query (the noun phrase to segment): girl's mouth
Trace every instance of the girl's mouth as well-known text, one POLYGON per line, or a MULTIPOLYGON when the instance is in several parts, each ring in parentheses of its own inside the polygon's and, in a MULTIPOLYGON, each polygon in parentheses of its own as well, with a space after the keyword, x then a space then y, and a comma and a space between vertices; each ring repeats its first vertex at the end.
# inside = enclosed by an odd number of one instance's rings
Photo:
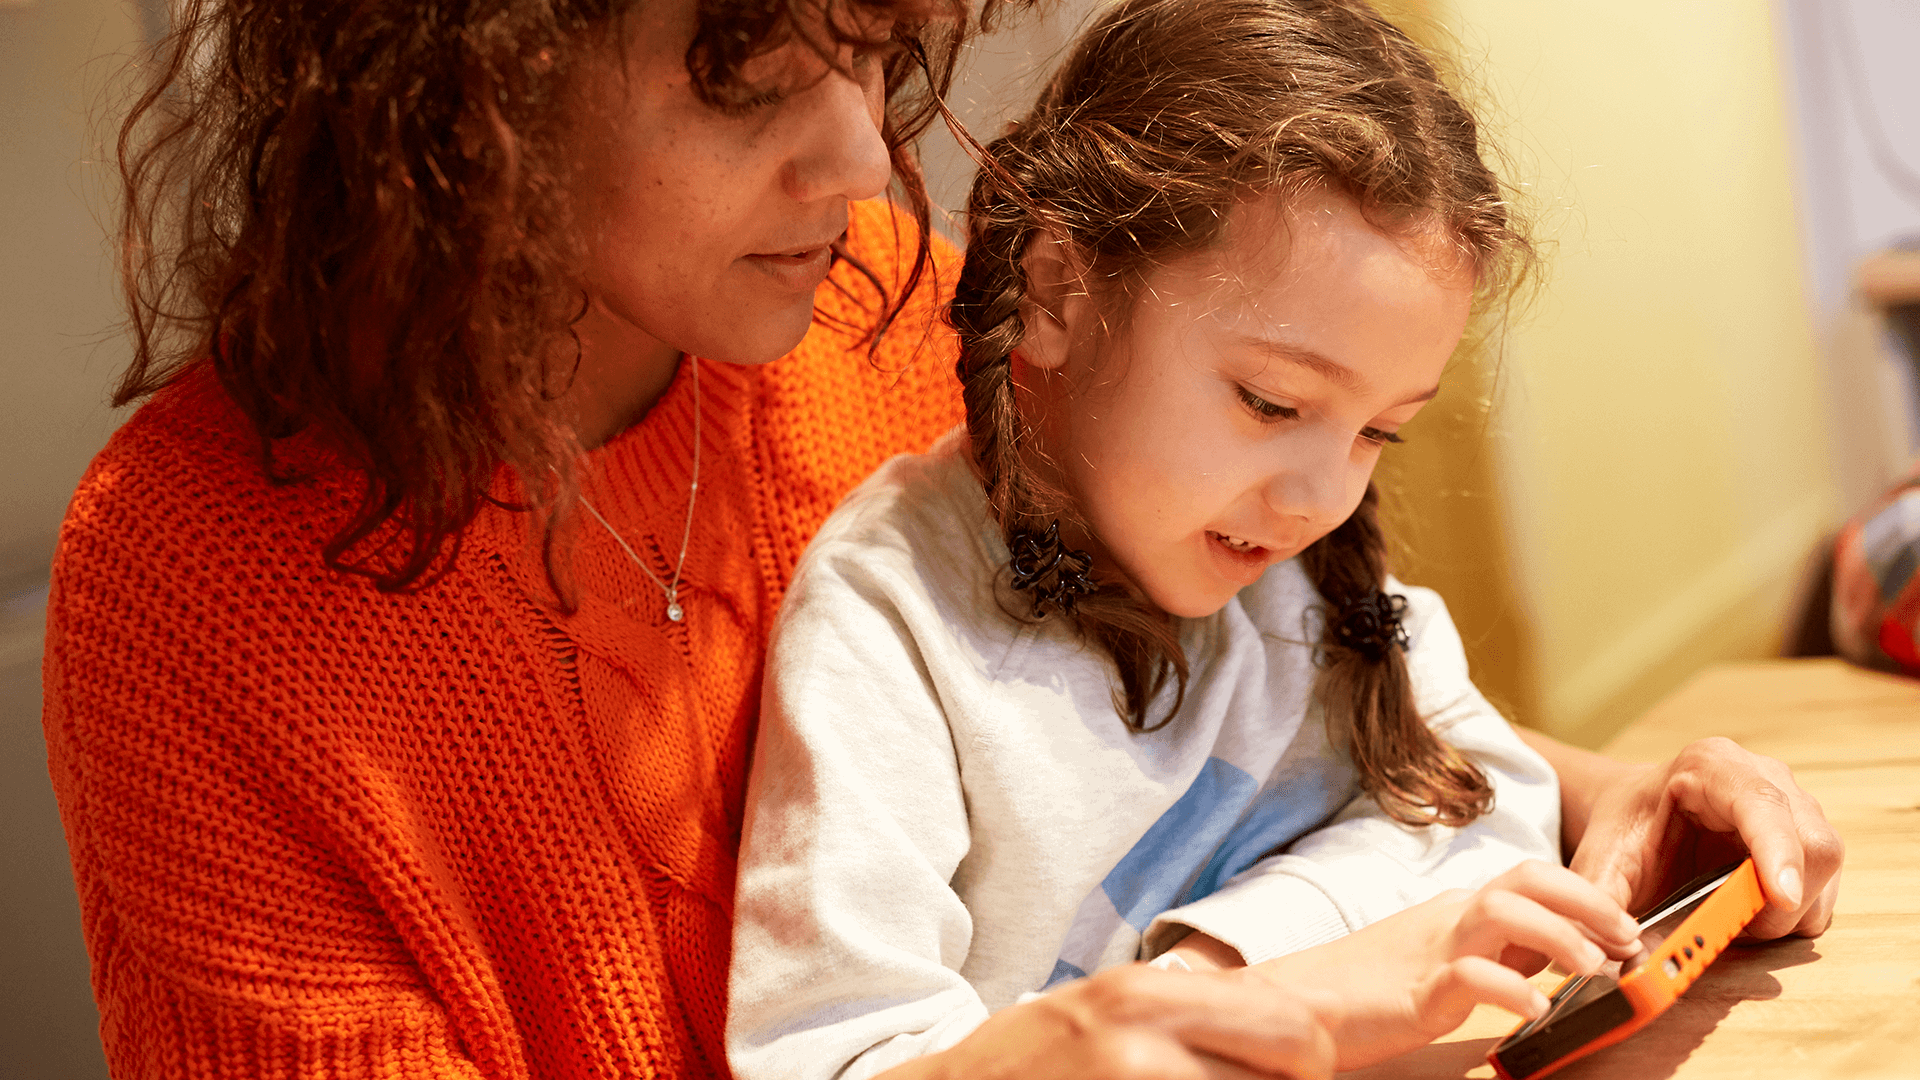
POLYGON ((1209 533, 1224 546, 1237 553, 1248 553, 1265 551, 1261 546, 1239 538, 1219 533, 1209 533))
POLYGON ((1242 588, 1258 580, 1272 561, 1272 552, 1267 548, 1246 539, 1208 530, 1207 545, 1213 556, 1215 565, 1226 578, 1242 588))

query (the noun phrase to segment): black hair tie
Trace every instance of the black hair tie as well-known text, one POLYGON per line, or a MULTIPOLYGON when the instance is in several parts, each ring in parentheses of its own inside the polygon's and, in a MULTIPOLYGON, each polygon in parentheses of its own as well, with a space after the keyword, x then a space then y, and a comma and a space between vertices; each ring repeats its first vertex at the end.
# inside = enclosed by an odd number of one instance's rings
POLYGON ((1376 663, 1385 658, 1389 649, 1395 647, 1405 652, 1410 644, 1409 636, 1402 622, 1409 603, 1403 595, 1376 592, 1371 595, 1341 605, 1329 628, 1333 644, 1360 653, 1376 663))
POLYGON ((1091 555, 1083 551, 1064 549, 1059 541, 1059 524, 1056 519, 1043 533, 1028 529, 1016 529, 1009 534, 1010 562, 1014 589, 1031 593, 1034 616, 1044 618, 1052 608, 1070 616, 1078 599, 1094 592, 1096 587, 1089 577, 1092 563, 1091 555))

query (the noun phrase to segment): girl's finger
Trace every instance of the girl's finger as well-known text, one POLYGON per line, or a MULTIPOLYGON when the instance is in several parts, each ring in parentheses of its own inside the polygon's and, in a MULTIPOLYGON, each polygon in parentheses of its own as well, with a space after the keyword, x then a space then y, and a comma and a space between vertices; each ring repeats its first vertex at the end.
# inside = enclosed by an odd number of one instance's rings
POLYGON ((1545 908, 1582 926, 1598 944, 1613 947, 1612 952, 1632 951, 1638 947, 1639 926, 1612 897, 1591 882, 1569 869, 1537 860, 1528 860, 1497 878, 1488 887, 1502 888, 1532 900, 1545 908))
POLYGON ((1512 969, 1524 977, 1529 977, 1547 968, 1550 962, 1549 958, 1532 950, 1516 946, 1510 946, 1494 959, 1502 966, 1512 969))
POLYGON ((1592 973, 1607 961, 1607 955, 1579 926, 1527 896, 1491 885, 1474 898, 1456 931, 1462 953, 1493 959, 1515 945, 1545 955, 1571 972, 1592 973))
POLYGON ((1444 967, 1435 977, 1427 1001, 1421 1011, 1423 1021, 1431 1018, 1439 1024, 1457 1025, 1477 1004, 1491 1004, 1528 1019, 1536 1018, 1548 1008, 1547 997, 1517 972, 1480 956, 1458 958, 1444 967))

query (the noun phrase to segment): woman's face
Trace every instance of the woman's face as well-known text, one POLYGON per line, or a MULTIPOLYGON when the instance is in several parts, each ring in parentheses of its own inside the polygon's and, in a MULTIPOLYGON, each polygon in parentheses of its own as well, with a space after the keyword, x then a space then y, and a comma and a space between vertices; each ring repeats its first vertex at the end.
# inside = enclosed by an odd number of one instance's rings
MULTIPOLYGON (((890 182, 891 164, 881 135, 883 46, 841 49, 837 71, 802 43, 793 43, 751 61, 743 75, 762 100, 742 109, 724 109, 699 100, 685 63, 695 27, 693 0, 649 0, 615 26, 617 38, 585 66, 579 98, 574 204, 585 233, 589 312, 578 327, 590 349, 632 360, 689 353, 736 363, 765 363, 794 348, 810 326, 814 292, 830 268, 829 249, 848 225, 848 201, 879 196, 890 182)), ((861 23, 865 38, 885 39, 889 25, 861 23)))
POLYGON ((1352 199, 1312 193, 1284 205, 1272 198, 1243 203, 1229 218, 1226 242, 1153 272, 1121 328, 1103 332, 1095 303, 1072 289, 1023 345, 1025 396, 1044 412, 1043 439, 1094 533, 1095 556, 1110 559, 1164 611, 1188 618, 1211 614, 1275 563, 1293 557, 1344 521, 1358 505, 1383 445, 1435 395, 1440 374, 1463 331, 1473 294, 1473 271, 1451 247, 1429 236, 1390 236, 1369 225, 1352 199))

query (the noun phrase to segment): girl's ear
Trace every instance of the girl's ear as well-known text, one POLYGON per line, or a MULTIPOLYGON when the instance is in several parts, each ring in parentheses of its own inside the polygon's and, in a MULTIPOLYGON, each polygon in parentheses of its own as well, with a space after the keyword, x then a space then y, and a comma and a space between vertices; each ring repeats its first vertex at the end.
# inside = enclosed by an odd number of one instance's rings
POLYGON ((1022 257, 1026 289, 1019 306, 1024 331, 1018 349, 1024 361, 1037 369, 1057 369, 1066 363, 1072 341, 1085 329, 1093 308, 1081 259, 1070 242, 1043 228, 1034 232, 1022 257))

